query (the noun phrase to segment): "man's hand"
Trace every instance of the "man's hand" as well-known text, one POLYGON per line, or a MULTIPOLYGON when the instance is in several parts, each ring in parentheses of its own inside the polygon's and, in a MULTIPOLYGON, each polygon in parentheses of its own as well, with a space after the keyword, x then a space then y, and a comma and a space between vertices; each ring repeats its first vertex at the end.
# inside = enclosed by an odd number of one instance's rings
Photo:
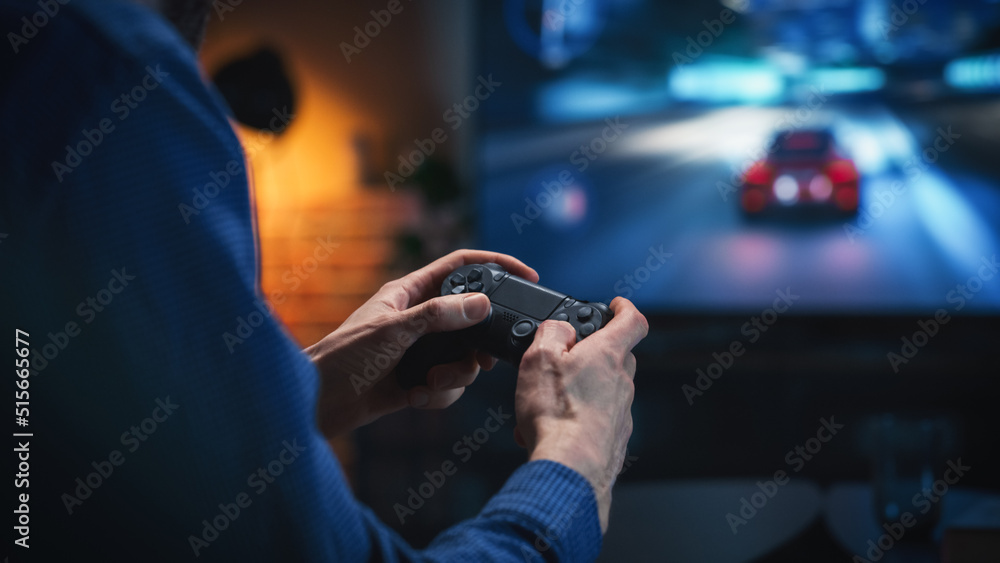
POLYGON ((610 305, 616 316, 604 327, 577 344, 575 330, 567 322, 547 321, 539 326, 531 346, 525 354, 520 365, 515 401, 517 421, 514 438, 530 452, 530 460, 546 459, 559 462, 575 470, 588 479, 595 491, 602 532, 606 531, 611 499, 611 489, 624 461, 626 446, 632 431, 631 405, 633 400, 636 362, 631 350, 648 332, 647 321, 628 300, 618 297, 610 305))
POLYGON ((445 277, 458 267, 466 264, 491 262, 500 264, 510 273, 532 281, 539 280, 536 272, 510 256, 483 251, 461 250, 452 253, 407 276, 386 284, 336 330, 306 350, 320 372, 321 387, 318 408, 318 422, 321 430, 329 437, 351 430, 408 405, 420 408, 443 408, 455 402, 475 379, 480 368, 491 369, 496 361, 486 353, 472 353, 464 360, 432 368, 428 374, 428 385, 404 391, 390 375, 405 351, 423 334, 462 329, 476 324, 487 316, 490 305, 489 298, 482 294, 439 296, 440 287, 445 277))

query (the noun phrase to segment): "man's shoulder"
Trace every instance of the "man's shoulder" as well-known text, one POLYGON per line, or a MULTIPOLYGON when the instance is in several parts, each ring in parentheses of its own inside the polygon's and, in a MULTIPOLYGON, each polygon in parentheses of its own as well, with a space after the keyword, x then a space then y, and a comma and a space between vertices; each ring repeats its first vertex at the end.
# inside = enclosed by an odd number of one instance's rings
POLYGON ((119 57, 140 61, 169 54, 195 61, 195 51, 184 41, 171 24, 150 9, 127 0, 38 0, 31 2, 20 0, 0 0, 0 19, 4 21, 5 38, 13 56, 9 60, 16 64, 21 55, 42 55, 55 44, 65 46, 67 41, 75 42, 72 49, 63 49, 59 54, 69 60, 93 53, 112 53, 119 57))
MULTIPOLYGON (((238 155, 237 142, 227 121, 225 104, 204 82, 194 50, 167 20, 149 9, 125 0, 0 0, 0 30, 7 30, 8 51, 0 60, 0 117, 0 170, 5 170, 11 186, 31 187, 33 191, 46 187, 65 186, 63 179, 84 176, 71 164, 79 159, 72 153, 88 134, 95 138, 116 131, 103 142, 100 156, 87 158, 88 167, 104 159, 114 164, 130 147, 116 146, 125 142, 153 144, 175 140, 182 135, 204 139, 198 146, 208 143, 225 151, 225 155, 238 155), (114 152, 103 144, 116 144, 114 152)), ((159 154, 148 146, 145 155, 159 154)))
POLYGON ((188 89, 204 90, 198 69, 197 54, 168 21, 150 9, 126 0, 0 0, 0 30, 8 30, 5 36, 9 50, 3 58, 3 74, 8 82, 0 93, 0 110, 7 114, 34 101, 50 104, 56 113, 79 113, 99 96, 102 104, 110 92, 131 85, 147 71, 151 63, 161 64, 188 89))

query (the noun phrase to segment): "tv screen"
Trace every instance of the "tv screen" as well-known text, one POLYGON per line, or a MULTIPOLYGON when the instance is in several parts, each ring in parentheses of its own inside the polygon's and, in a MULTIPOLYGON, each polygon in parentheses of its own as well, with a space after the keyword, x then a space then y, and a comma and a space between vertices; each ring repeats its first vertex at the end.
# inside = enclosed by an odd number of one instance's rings
POLYGON ((510 0, 480 6, 478 77, 505 95, 480 97, 474 109, 478 120, 479 236, 481 246, 513 254, 538 270, 543 284, 591 301, 628 296, 646 313, 740 313, 785 304, 799 314, 912 315, 943 308, 952 314, 993 315, 1000 311, 1000 97, 1000 4, 985 1, 893 3, 886 0, 793 2, 737 0, 665 3, 639 0, 510 0))

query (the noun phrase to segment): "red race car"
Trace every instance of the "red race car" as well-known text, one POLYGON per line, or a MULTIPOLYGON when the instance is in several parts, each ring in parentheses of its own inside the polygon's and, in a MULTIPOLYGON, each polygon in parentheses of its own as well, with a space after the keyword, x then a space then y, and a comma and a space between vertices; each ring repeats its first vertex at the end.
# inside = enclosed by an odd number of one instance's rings
POLYGON ((856 215, 859 204, 859 173, 854 163, 841 152, 831 131, 827 129, 804 130, 799 129, 778 132, 769 146, 767 158, 754 163, 744 174, 740 201, 743 211, 749 216, 755 216, 770 208, 784 208, 808 206, 829 208, 844 214, 856 215))

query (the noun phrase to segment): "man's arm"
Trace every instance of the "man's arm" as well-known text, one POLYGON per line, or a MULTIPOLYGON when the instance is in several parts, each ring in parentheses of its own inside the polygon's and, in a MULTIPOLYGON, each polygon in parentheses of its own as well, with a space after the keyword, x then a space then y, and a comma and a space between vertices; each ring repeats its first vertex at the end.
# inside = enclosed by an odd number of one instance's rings
POLYGON ((601 330, 577 344, 575 330, 566 322, 547 322, 540 325, 532 346, 522 359, 515 404, 519 421, 515 431, 519 442, 529 449, 531 460, 556 460, 577 471, 588 479, 596 493, 602 532, 607 530, 612 487, 625 459, 627 443, 632 431, 631 405, 633 400, 636 361, 630 350, 649 332, 646 320, 626 299, 618 297, 610 305, 616 316, 601 330))

